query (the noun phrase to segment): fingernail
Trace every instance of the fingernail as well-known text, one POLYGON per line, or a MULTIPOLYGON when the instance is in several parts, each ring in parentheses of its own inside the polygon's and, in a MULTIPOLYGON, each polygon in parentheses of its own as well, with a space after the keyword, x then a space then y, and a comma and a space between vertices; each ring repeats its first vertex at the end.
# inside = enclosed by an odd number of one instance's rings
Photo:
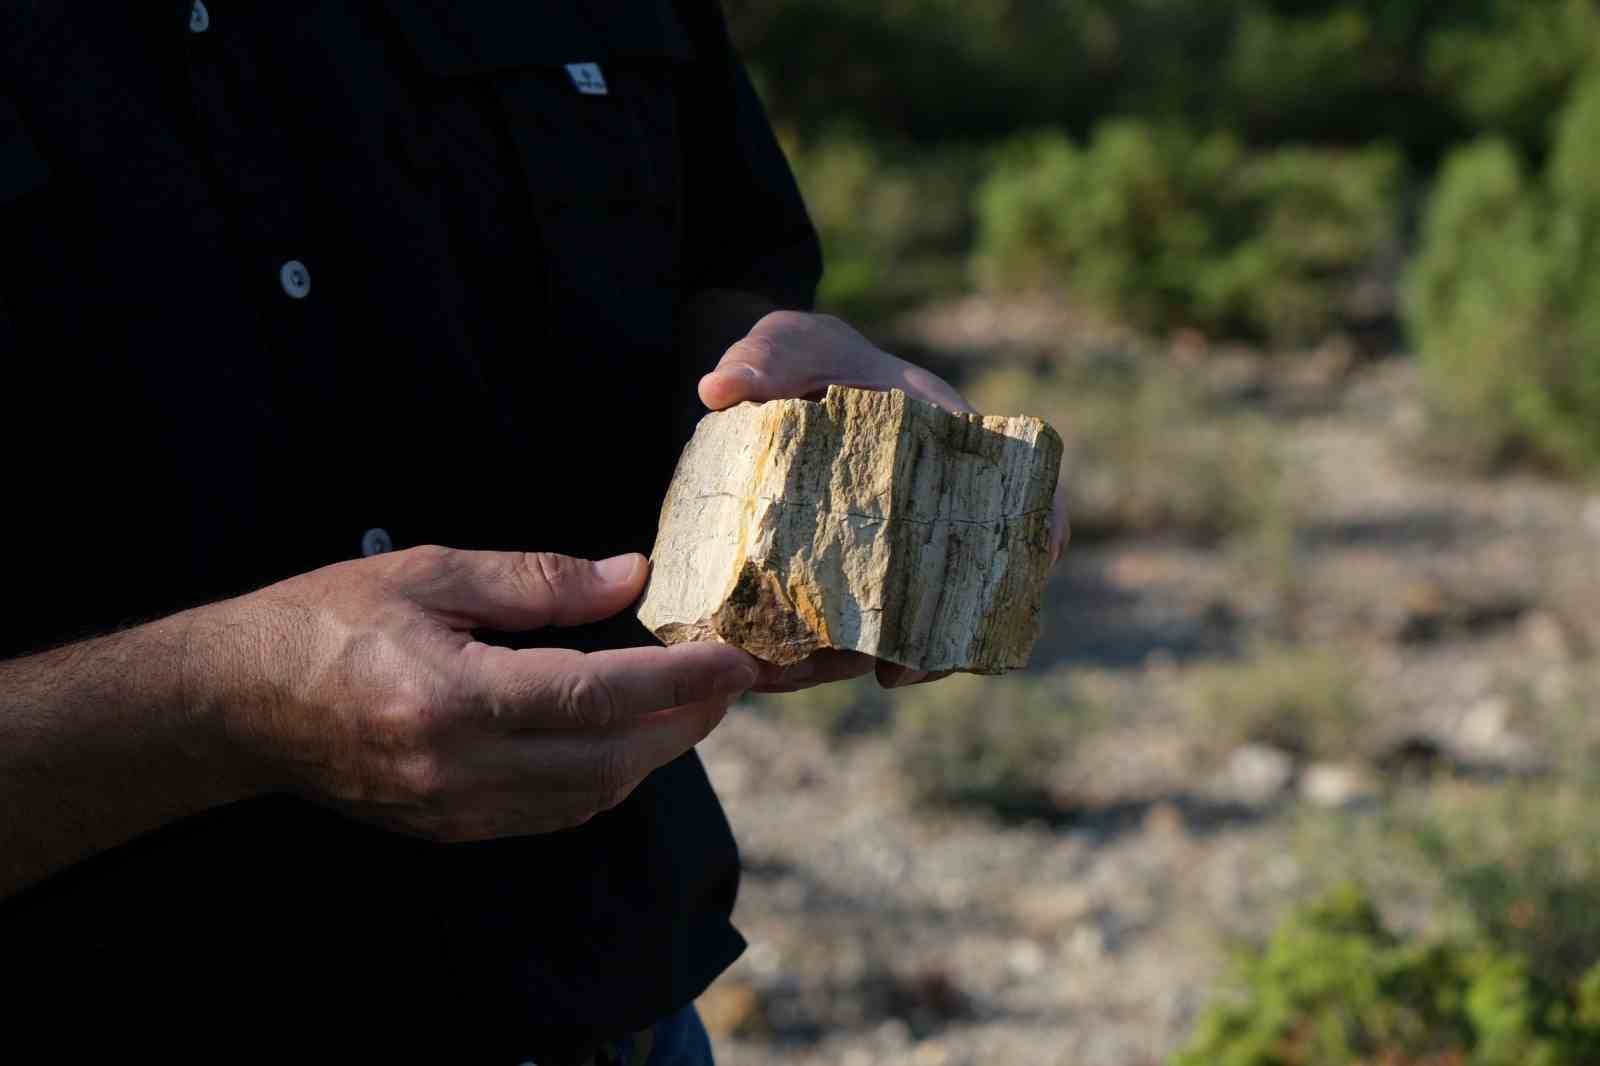
POLYGON ((742 664, 724 672, 718 676, 713 685, 715 696, 732 696, 744 693, 756 684, 757 674, 755 668, 747 664, 742 664))
POLYGON ((758 380, 761 373, 755 368, 747 364, 733 363, 717 367, 717 373, 729 373, 741 376, 753 381, 758 380))
POLYGON ((641 558, 637 553, 628 553, 598 561, 595 565, 595 571, 602 580, 609 583, 620 583, 630 580, 638 569, 641 558))

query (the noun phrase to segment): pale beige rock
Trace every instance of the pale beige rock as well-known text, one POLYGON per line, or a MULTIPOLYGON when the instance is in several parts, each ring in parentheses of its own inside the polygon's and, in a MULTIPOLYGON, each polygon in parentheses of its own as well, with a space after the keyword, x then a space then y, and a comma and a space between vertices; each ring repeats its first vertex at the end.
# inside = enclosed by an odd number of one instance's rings
POLYGON ((1038 418, 955 415, 897 392, 872 392, 835 386, 820 403, 795 400, 743 405, 703 418, 680 461, 662 512, 650 583, 638 612, 641 621, 666 643, 717 639, 784 666, 825 648, 855 650, 916 669, 998 673, 1023 666, 1038 635, 1041 594, 1048 567, 1051 509, 1062 451, 1060 436, 1038 418))

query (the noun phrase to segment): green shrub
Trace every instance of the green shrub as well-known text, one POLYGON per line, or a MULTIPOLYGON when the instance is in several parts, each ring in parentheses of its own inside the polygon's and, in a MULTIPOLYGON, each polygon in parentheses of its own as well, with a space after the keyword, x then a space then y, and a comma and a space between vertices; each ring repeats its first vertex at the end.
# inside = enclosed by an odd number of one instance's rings
POLYGON ((1591 0, 1491 0, 1485 18, 1445 28, 1428 40, 1423 62, 1430 81, 1438 85, 1475 129, 1509 136, 1524 147, 1542 151, 1549 139, 1554 121, 1582 73, 1600 57, 1600 11, 1591 0))
POLYGON ((845 681, 822 685, 792 693, 760 696, 758 705, 794 724, 821 731, 830 741, 883 732, 892 724, 894 707, 892 694, 879 686, 874 676, 869 675, 845 681))
POLYGON ((1523 66, 1563 70, 1584 25, 1563 13, 1588 0, 1008 0, 1001 4, 951 0, 726 0, 731 26, 779 122, 812 138, 844 125, 873 139, 927 144, 994 139, 1045 125, 1082 136, 1107 116, 1119 115, 1234 132, 1253 145, 1315 139, 1344 145, 1392 139, 1414 160, 1432 160, 1448 140, 1461 137, 1466 118, 1495 122, 1529 101, 1524 93, 1484 108, 1457 103, 1485 92, 1494 102, 1504 98, 1502 69, 1522 51, 1523 66), (1541 20, 1524 9, 1561 12, 1541 20), (1565 37, 1557 39, 1542 28, 1548 22, 1565 37))
POLYGON ((1464 940, 1424 943, 1404 939, 1385 929, 1370 901, 1355 889, 1346 889, 1286 920, 1262 951, 1247 954, 1239 960, 1239 998, 1210 1007, 1199 1020, 1191 1043, 1172 1060, 1177 1066, 1582 1066, 1600 1057, 1600 966, 1572 986, 1552 987, 1532 977, 1522 957, 1482 942, 1464 940))
POLYGON ((1056 132, 1031 136, 1004 150, 978 195, 980 272, 992 285, 1062 284, 1082 300, 1157 329, 1190 323, 1213 331, 1254 333, 1283 341, 1306 340, 1336 324, 1351 279, 1394 234, 1398 163, 1393 151, 1377 148, 1351 153, 1299 148, 1252 155, 1227 135, 1197 138, 1182 131, 1115 121, 1100 128, 1085 149, 1056 132))
POLYGON ((921 155, 908 160, 893 159, 861 138, 836 135, 790 153, 799 183, 824 244, 826 271, 818 293, 823 307, 848 316, 870 318, 884 314, 914 298, 924 298, 964 282, 964 259, 972 228, 971 192, 976 180, 976 167, 969 154, 956 151, 921 155))
POLYGON ((1347 660, 1335 652, 1306 648, 1268 646, 1256 649, 1247 659, 1195 667, 1186 676, 1207 735, 1231 746, 1247 742, 1267 743, 1309 758, 1349 759, 1359 746, 1366 721, 1357 693, 1357 675, 1347 660))
POLYGON ((1442 873, 1449 896, 1463 908, 1471 927, 1493 942, 1511 948, 1527 959, 1534 975, 1555 984, 1573 983, 1600 958, 1600 838, 1593 826, 1593 815, 1600 791, 1591 785, 1534 781, 1491 788, 1459 789, 1434 801, 1432 809, 1411 824, 1423 860, 1442 873))
POLYGON ((938 682, 897 692, 894 699, 894 744, 901 768, 925 801, 941 805, 983 808, 1005 818, 1051 817, 1062 813, 1063 799, 1053 780, 1074 742, 1092 727, 1095 715, 1074 692, 1068 675, 1037 676, 1021 674, 998 678, 956 675, 938 682))
POLYGON ((1492 139, 1458 151, 1445 167, 1425 219, 1422 248, 1408 278, 1407 313, 1447 441, 1468 458, 1489 462, 1526 457, 1572 471, 1600 465, 1600 146, 1600 79, 1596 79, 1577 92, 1562 117, 1550 163, 1541 177, 1530 176, 1510 144, 1492 139))
POLYGON ((1272 431, 1260 418, 1216 410, 1181 370, 1156 360, 1139 361, 1109 355, 1092 366, 988 370, 963 383, 966 394, 979 410, 992 413, 1025 413, 1042 417, 1061 433, 1067 447, 1061 473, 1076 541, 1084 542, 1133 533, 1172 532, 1207 542, 1294 523, 1294 517, 1272 431))
POLYGON ((1186 114, 1202 97, 1190 88, 1204 81, 1227 42, 1239 0, 1166 0, 1108 3, 1097 0, 1008 0, 1004 3, 972 3, 961 0, 903 0, 888 5, 874 0, 728 0, 726 5, 735 39, 755 70, 766 101, 778 122, 812 138, 846 126, 880 142, 905 141, 926 145, 990 139, 1048 123, 1084 132, 1103 115, 1138 111, 1186 114))

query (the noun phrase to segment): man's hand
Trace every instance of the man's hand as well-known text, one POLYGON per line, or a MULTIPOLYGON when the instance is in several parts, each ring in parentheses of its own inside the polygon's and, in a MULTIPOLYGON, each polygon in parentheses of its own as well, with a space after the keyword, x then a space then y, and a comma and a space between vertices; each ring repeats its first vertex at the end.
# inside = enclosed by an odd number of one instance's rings
POLYGON ((647 774, 693 747, 721 720, 731 702, 757 682, 757 660, 729 646, 707 644, 580 653, 567 650, 510 650, 474 641, 471 630, 515 631, 588 623, 619 613, 640 595, 649 566, 640 555, 627 555, 595 563, 550 554, 470 552, 428 547, 327 567, 243 597, 200 623, 244 660, 235 685, 212 709, 258 788, 291 790, 371 823, 445 842, 539 833, 574 826, 621 802, 647 774))
MULTIPOLYGON (((829 315, 775 310, 761 318, 745 337, 730 346, 714 370, 699 381, 699 396, 709 409, 722 410, 742 402, 794 398, 818 399, 831 384, 878 390, 896 389, 954 412, 971 413, 973 409, 956 390, 938 376, 879 349, 849 325, 829 315)), ((940 678, 850 652, 825 652, 786 670, 766 669, 760 691, 788 691, 865 674, 875 669, 880 685, 897 687, 940 678)), ((1059 556, 1070 533, 1063 497, 1058 493, 1051 535, 1052 564, 1059 556)))
POLYGON ((799 398, 819 399, 831 384, 878 390, 897 389, 951 411, 971 413, 973 409, 956 390, 938 376, 879 349, 848 324, 830 315, 775 310, 761 318, 745 337, 729 347, 714 370, 702 378, 698 388, 701 399, 711 410, 721 410, 741 402, 799 398))
POLYGON ((234 599, 0 666, 0 900, 67 865, 202 810, 268 793, 294 792, 367 821, 444 842, 544 832, 578 824, 621 801, 651 771, 690 749, 721 720, 731 700, 758 681, 758 662, 732 647, 709 644, 582 653, 564 650, 507 650, 474 640, 474 629, 508 631, 591 622, 624 610, 641 592, 648 564, 636 554, 594 563, 546 554, 464 552, 427 547, 331 566, 234 599))

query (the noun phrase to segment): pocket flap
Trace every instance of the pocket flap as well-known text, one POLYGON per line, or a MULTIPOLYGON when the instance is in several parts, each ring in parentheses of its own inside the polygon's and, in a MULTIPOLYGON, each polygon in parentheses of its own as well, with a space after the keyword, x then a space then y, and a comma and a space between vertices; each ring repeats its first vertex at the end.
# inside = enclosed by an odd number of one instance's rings
POLYGON ((11 101, 0 95, 0 202, 11 200, 44 184, 49 176, 49 168, 22 126, 20 117, 11 101))
POLYGON ((690 41, 669 0, 575 0, 547 3, 509 3, 504 0, 458 0, 452 4, 433 0, 388 0, 388 5, 430 73, 447 76, 485 74, 508 69, 633 58, 664 58, 686 62, 694 57, 690 41))

